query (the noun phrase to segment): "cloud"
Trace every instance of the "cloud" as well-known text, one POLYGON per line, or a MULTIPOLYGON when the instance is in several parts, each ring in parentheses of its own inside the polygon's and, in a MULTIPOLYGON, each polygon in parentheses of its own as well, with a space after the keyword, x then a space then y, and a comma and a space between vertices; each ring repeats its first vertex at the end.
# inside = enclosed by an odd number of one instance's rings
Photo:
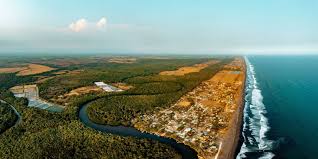
POLYGON ((80 32, 84 30, 95 30, 96 32, 96 29, 102 29, 106 27, 107 23, 107 19, 104 17, 102 17, 99 21, 95 22, 91 22, 83 18, 80 19, 76 21, 71 23, 68 28, 72 31, 75 32, 80 32))
POLYGON ((107 19, 104 17, 103 17, 96 23, 96 27, 100 29, 101 29, 105 27, 107 23, 107 19))
POLYGON ((82 18, 82 19, 77 20, 76 22, 72 22, 69 26, 69 30, 70 29, 75 32, 79 32, 83 30, 87 27, 88 23, 87 20, 86 20, 82 18))

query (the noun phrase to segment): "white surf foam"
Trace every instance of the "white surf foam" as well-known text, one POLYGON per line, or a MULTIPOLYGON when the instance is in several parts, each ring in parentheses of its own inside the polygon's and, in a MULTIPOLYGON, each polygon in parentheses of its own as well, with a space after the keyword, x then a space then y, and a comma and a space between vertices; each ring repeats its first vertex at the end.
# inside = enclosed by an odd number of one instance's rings
MULTIPOLYGON (((237 159, 246 158, 246 152, 257 152, 267 150, 271 150, 272 146, 272 141, 268 140, 266 134, 270 129, 269 125, 268 120, 265 116, 267 112, 265 106, 263 102, 263 98, 261 90, 259 89, 253 65, 249 62, 248 58, 245 57, 247 68, 247 78, 246 85, 247 83, 246 92, 244 114, 243 123, 244 121, 243 128, 243 135, 244 141, 237 157, 237 159), (246 136, 245 131, 250 131, 250 136, 246 136)), ((270 159, 274 157, 274 154, 270 152, 263 153, 262 158, 266 159, 270 159)))

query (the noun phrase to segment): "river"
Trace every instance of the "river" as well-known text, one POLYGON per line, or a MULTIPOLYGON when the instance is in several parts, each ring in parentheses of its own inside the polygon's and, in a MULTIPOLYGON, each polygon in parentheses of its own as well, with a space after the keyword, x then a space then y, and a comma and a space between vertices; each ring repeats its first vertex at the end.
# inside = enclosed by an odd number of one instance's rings
POLYGON ((179 143, 172 139, 163 137, 156 135, 142 132, 136 129, 131 127, 121 126, 114 126, 97 124, 91 121, 88 116, 87 111, 87 109, 90 103, 92 103, 93 102, 89 102, 81 107, 79 113, 79 117, 82 123, 86 126, 105 133, 109 133, 122 136, 130 136, 140 138, 145 138, 155 140, 168 145, 175 149, 177 151, 181 154, 183 159, 194 159, 198 158, 197 156, 197 152, 188 146, 181 143, 179 143))

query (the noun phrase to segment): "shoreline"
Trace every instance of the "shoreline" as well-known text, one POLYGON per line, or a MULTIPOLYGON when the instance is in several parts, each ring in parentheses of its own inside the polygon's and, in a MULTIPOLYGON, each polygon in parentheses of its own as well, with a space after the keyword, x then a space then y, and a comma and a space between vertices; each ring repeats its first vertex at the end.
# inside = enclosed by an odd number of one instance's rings
POLYGON ((172 105, 169 109, 163 110, 153 115, 145 116, 134 124, 136 128, 144 132, 150 132, 162 136, 167 136, 187 145, 196 150, 198 154, 198 158, 207 159, 213 158, 217 159, 222 158, 226 159, 235 157, 236 151, 239 144, 243 116, 245 91, 246 73, 246 62, 243 57, 238 57, 208 80, 203 82, 192 91, 181 97, 176 104, 172 105), (230 115, 226 122, 226 126, 221 130, 212 131, 209 135, 211 128, 209 123, 218 122, 223 122, 223 114, 230 115), (197 100, 192 106, 190 102, 191 109, 187 107, 181 111, 177 111, 183 101, 188 102, 186 101, 197 100), (193 127, 193 125, 181 125, 181 126, 175 123, 192 123, 198 127, 193 127), (204 111, 212 107, 216 108, 213 110, 221 110, 221 113, 214 111, 204 111), (214 106, 219 102, 224 102, 222 108, 214 106), (202 129, 207 130, 206 134, 200 133, 202 129), (199 127, 200 121, 200 120, 206 124, 199 127), (207 118, 195 118, 198 116, 203 115, 207 118), (167 121, 166 126, 162 127, 161 123, 165 123, 167 121), (200 146, 209 144, 205 148, 200 146), (157 129, 149 129, 149 127, 154 127, 157 129), (190 121, 184 121, 184 119, 190 119, 190 121), (212 93, 214 97, 210 97, 212 93), (205 94, 201 92, 207 92, 205 94), (209 103, 208 101, 214 101, 209 103))
POLYGON ((215 158, 216 159, 233 159, 236 157, 238 146, 239 146, 242 128, 243 116, 245 95, 246 79, 246 72, 247 74, 246 66, 246 62, 244 58, 243 59, 244 63, 243 67, 244 71, 244 81, 242 85, 241 92, 240 96, 241 96, 240 100, 238 102, 238 107, 231 121, 231 125, 227 133, 221 142, 222 147, 215 158))

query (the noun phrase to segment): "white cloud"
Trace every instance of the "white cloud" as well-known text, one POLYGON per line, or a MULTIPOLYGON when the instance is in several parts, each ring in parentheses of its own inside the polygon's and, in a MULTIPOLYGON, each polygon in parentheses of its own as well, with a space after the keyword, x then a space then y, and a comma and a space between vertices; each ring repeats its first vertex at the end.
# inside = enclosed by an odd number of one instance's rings
POLYGON ((96 23, 96 27, 100 29, 105 27, 107 23, 107 19, 104 17, 103 17, 96 23))
POLYGON ((83 18, 76 21, 77 22, 73 22, 69 25, 69 29, 70 29, 75 32, 79 32, 86 28, 88 24, 88 22, 84 19, 83 18))
POLYGON ((99 21, 95 22, 91 22, 83 18, 80 19, 75 22, 73 22, 69 25, 69 29, 74 32, 80 32, 84 30, 91 30, 102 29, 106 27, 107 23, 107 19, 104 17, 102 17, 99 21))

